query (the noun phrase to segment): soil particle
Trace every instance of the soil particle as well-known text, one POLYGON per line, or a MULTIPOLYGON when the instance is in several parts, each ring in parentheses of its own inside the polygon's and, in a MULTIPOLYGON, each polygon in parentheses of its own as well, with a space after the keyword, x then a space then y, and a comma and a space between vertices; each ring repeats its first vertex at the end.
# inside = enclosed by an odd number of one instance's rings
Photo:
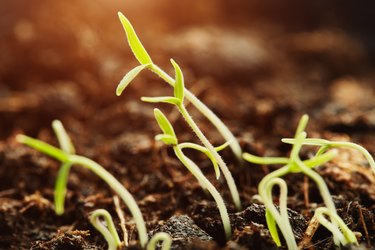
POLYGON ((34 250, 92 250, 101 249, 99 248, 94 246, 90 246, 85 240, 89 235, 89 231, 84 231, 77 230, 69 232, 60 234, 58 233, 54 238, 49 241, 45 242, 41 241, 37 241, 32 245, 31 249, 34 250))
POLYGON ((150 234, 152 235, 158 232, 165 232, 169 234, 173 238, 172 247, 171 249, 215 249, 216 245, 212 240, 212 237, 195 224, 193 220, 189 216, 185 215, 180 215, 178 216, 173 216, 169 219, 163 224, 154 230, 150 234))

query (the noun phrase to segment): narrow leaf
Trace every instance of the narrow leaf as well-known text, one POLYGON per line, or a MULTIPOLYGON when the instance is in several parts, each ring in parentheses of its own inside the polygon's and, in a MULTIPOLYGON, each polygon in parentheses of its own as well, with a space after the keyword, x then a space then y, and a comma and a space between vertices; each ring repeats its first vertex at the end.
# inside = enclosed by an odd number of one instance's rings
POLYGON ((169 135, 176 138, 176 136, 173 128, 166 116, 158 109, 156 108, 154 109, 154 113, 155 119, 156 119, 158 123, 160 128, 161 128, 164 133, 164 134, 169 135))
POLYGON ((18 135, 16 138, 17 141, 50 156, 62 162, 67 162, 68 160, 68 155, 64 152, 61 150, 42 141, 23 135, 18 135))
POLYGON ((70 169, 72 165, 70 162, 66 162, 64 163, 63 163, 58 172, 56 180, 55 185, 54 197, 55 211, 57 215, 62 215, 64 212, 64 208, 67 185, 70 169))
POLYGON ((215 150, 218 152, 225 149, 227 147, 231 144, 231 141, 227 141, 227 142, 219 146, 215 147, 215 150))
POLYGON ((130 47, 136 58, 141 64, 151 64, 152 62, 151 58, 150 57, 142 44, 139 39, 133 27, 128 19, 120 12, 118 12, 118 15, 121 22, 126 33, 128 42, 130 47))
POLYGON ((172 58, 171 61, 171 62, 175 70, 175 79, 174 92, 174 96, 182 101, 183 101, 184 95, 184 79, 183 74, 180 67, 179 66, 172 58))
POLYGON ((62 124, 61 121, 57 120, 55 120, 52 122, 52 126, 54 131, 56 135, 61 148, 65 153, 70 154, 75 154, 75 149, 72 143, 70 138, 62 124))
POLYGON ((181 102, 181 100, 175 97, 163 96, 165 97, 141 97, 141 100, 145 102, 154 103, 167 103, 175 105, 179 105, 181 102))
POLYGON ((176 145, 178 142, 176 137, 166 134, 160 134, 155 136, 155 140, 161 141, 167 145, 176 145))
POLYGON ((136 67, 129 71, 123 78, 118 85, 116 91, 116 95, 119 96, 120 96, 125 89, 131 82, 140 72, 146 68, 147 68, 152 64, 144 64, 136 67))

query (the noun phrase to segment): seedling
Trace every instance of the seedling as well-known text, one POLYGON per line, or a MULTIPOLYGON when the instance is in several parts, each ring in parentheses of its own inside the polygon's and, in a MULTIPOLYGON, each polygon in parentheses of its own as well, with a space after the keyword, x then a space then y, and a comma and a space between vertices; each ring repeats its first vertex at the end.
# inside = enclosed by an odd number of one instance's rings
MULTIPOLYGON (((217 190, 207 178, 203 174, 197 165, 189 158, 183 153, 183 149, 188 148, 197 150, 205 153, 212 161, 213 157, 211 152, 199 145, 191 143, 183 143, 179 144, 176 135, 172 126, 165 115, 158 109, 154 109, 155 118, 157 122, 163 133, 156 136, 155 139, 163 142, 168 145, 172 145, 174 152, 177 157, 183 164, 193 175, 199 182, 203 189, 207 189, 214 199, 217 204, 222 221, 227 240, 231 238, 231 228, 229 216, 223 199, 217 190)), ((215 149, 215 150, 219 150, 223 148, 222 146, 215 149)))
POLYGON ((168 234, 164 232, 158 232, 152 237, 147 246, 147 250, 153 250, 157 249, 157 243, 160 241, 162 241, 162 246, 161 250, 168 250, 171 248, 172 240, 171 236, 168 234))
MULTIPOLYGON (((266 207, 266 216, 267 222, 271 235, 278 246, 281 245, 277 230, 276 231, 275 220, 283 234, 289 249, 297 249, 294 238, 295 237, 290 235, 290 231, 282 222, 280 218, 285 218, 276 211, 270 199, 269 186, 275 178, 281 177, 289 173, 302 173, 310 177, 317 185, 326 207, 330 212, 330 214, 337 214, 335 206, 327 186, 322 177, 312 169, 333 159, 337 155, 337 151, 329 151, 324 153, 327 148, 326 144, 323 146, 325 150, 321 150, 311 159, 302 161, 299 156, 299 152, 301 148, 306 142, 306 132, 304 132, 309 117, 305 114, 301 119, 297 128, 294 139, 288 140, 294 144, 289 158, 275 157, 259 157, 246 153, 243 155, 244 159, 250 162, 258 164, 283 164, 284 166, 277 170, 272 172, 264 177, 261 181, 258 187, 259 193, 266 207), (292 236, 293 240, 287 239, 292 236)), ((340 240, 334 236, 335 245, 340 245, 340 240)), ((353 233, 348 229, 347 234, 353 233)), ((332 223, 336 224, 336 220, 332 223)), ((337 216, 338 219, 341 219, 337 216)))
MULTIPOLYGON (((119 96, 130 83, 139 73, 145 69, 149 69, 150 70, 161 78, 166 82, 173 87, 175 84, 175 80, 159 67, 154 63, 142 44, 137 35, 133 27, 127 18, 123 14, 119 12, 118 15, 125 31, 129 45, 134 55, 141 65, 136 67, 126 74, 119 84, 115 93, 119 96)), ((193 94, 189 90, 184 89, 185 94, 187 99, 210 121, 218 130, 221 133, 225 140, 230 142, 230 146, 232 150, 240 162, 242 161, 242 151, 240 146, 238 142, 234 136, 222 121, 202 102, 193 94)))
POLYGON ((56 121, 54 127, 57 132, 60 144, 63 145, 64 150, 59 149, 42 141, 23 135, 17 135, 17 141, 35 149, 61 162, 63 171, 60 168, 55 187, 55 204, 57 203, 60 207, 57 211, 63 211, 63 208, 61 210, 61 205, 63 206, 63 202, 65 194, 67 178, 69 172, 70 166, 75 165, 81 166, 90 170, 107 183, 122 199, 129 209, 134 219, 138 232, 140 243, 142 247, 145 247, 148 241, 148 237, 144 220, 140 210, 136 202, 133 197, 124 186, 103 167, 97 163, 86 157, 67 152, 66 151, 72 152, 72 147, 68 147, 69 143, 61 143, 70 141, 70 140, 65 131, 60 122, 56 121))
MULTIPOLYGON (((375 162, 373 158, 369 152, 363 147, 357 144, 350 142, 335 141, 331 141, 323 139, 322 139, 309 138, 304 140, 303 145, 320 146, 320 149, 318 150, 317 155, 319 155, 332 148, 351 148, 357 150, 363 154, 363 155, 367 160, 373 172, 375 173, 375 162)), ((288 144, 292 144, 296 141, 292 138, 285 138, 281 141, 288 144)))
MULTIPOLYGON (((115 250, 120 249, 123 245, 116 230, 114 225, 113 220, 109 212, 104 209, 97 209, 91 213, 90 217, 90 221, 95 228, 101 233, 106 240, 108 245, 108 250, 115 250), (100 219, 100 217, 104 218, 105 222, 104 224, 100 219)), ((158 232, 151 238, 147 245, 147 250, 155 250, 157 242, 162 241, 163 243, 161 250, 169 250, 172 243, 172 239, 170 235, 166 233, 162 232, 158 232)))
POLYGON ((340 244, 344 246, 351 243, 358 245, 357 239, 353 232, 352 232, 340 217, 335 213, 333 213, 330 209, 323 207, 319 207, 321 208, 316 209, 314 216, 315 217, 316 217, 320 224, 321 224, 326 228, 333 234, 334 238, 338 240, 340 244), (332 222, 328 221, 324 215, 328 216, 331 220, 332 222))
POLYGON ((103 209, 98 209, 94 211, 93 211, 90 216, 90 221, 93 226, 101 233, 106 240, 108 245, 108 250, 115 250, 119 249, 122 245, 121 241, 117 232, 114 225, 113 220, 111 216, 107 210, 103 209), (105 224, 101 221, 100 217, 104 218, 105 222, 105 224))
MULTIPOLYGON (((211 160, 215 160, 223 173, 224 177, 226 180, 234 202, 237 209, 241 211, 241 204, 239 194, 236 185, 232 176, 227 166, 221 157, 206 137, 192 118, 184 105, 185 90, 184 85, 184 78, 181 70, 177 63, 171 58, 171 62, 175 70, 176 78, 174 86, 174 96, 150 97, 142 97, 141 100, 146 102, 155 103, 159 103, 159 102, 172 104, 176 106, 185 120, 195 133, 209 153, 211 160)), ((219 173, 220 172, 216 171, 217 177, 219 177, 219 173)))

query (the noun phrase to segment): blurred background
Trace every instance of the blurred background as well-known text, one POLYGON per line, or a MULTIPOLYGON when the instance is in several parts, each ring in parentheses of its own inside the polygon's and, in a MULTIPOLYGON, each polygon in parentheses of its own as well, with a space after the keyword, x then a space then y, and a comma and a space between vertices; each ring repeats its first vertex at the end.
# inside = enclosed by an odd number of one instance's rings
POLYGON ((351 126, 351 121, 372 129, 375 123, 374 106, 374 76, 375 36, 374 28, 375 4, 369 1, 359 3, 347 0, 335 1, 311 1, 289 0, 285 1, 237 0, 230 1, 218 0, 193 1, 147 0, 127 1, 90 0, 60 1, 34 0, 0 0, 0 138, 5 138, 19 130, 33 135, 55 118, 85 121, 107 112, 116 103, 133 100, 139 95, 159 93, 162 84, 152 83, 155 88, 149 89, 150 82, 158 80, 150 74, 142 74, 123 99, 115 97, 115 89, 119 81, 126 72, 138 64, 132 55, 116 13, 120 10, 131 20, 138 34, 155 62, 170 72, 169 58, 173 58, 182 65, 188 81, 187 85, 202 94, 202 98, 219 113, 229 103, 229 110, 237 120, 252 116, 255 120, 244 119, 248 126, 265 125, 275 109, 303 112, 310 110, 313 115, 337 115, 338 110, 365 110, 366 114, 349 121, 345 126, 351 126), (335 101, 334 107, 320 103, 323 98, 335 101), (223 91, 216 90, 214 86, 222 85, 223 91), (239 95, 245 92, 248 96, 239 95), (223 98, 229 99, 222 103, 223 98))

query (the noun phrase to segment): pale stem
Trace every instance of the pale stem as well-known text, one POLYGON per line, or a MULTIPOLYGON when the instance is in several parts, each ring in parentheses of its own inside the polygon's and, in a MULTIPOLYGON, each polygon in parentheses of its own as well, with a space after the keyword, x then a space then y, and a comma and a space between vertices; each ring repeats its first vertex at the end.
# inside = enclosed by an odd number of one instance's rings
POLYGON ((147 250, 155 250, 157 242, 162 241, 162 246, 161 250, 168 250, 171 248, 172 240, 171 236, 168 234, 164 232, 158 232, 151 238, 147 246, 147 250))
POLYGON ((108 250, 114 250, 118 249, 121 245, 121 242, 114 225, 111 215, 104 209, 96 209, 90 216, 90 221, 95 228, 103 235, 107 242, 108 246, 108 250), (105 226, 99 217, 103 217, 106 223, 106 225, 105 226))
POLYGON ((210 142, 208 140, 191 117, 186 109, 183 105, 178 105, 178 107, 182 115, 186 121, 195 133, 202 143, 213 156, 216 160, 227 182, 230 191, 232 196, 232 198, 238 211, 240 211, 242 207, 239 194, 234 180, 227 166, 221 157, 210 142))
POLYGON ((196 179, 198 179, 199 183, 203 183, 205 188, 209 191, 212 196, 217 204, 219 210, 223 225, 227 240, 230 239, 231 235, 231 228, 229 216, 223 199, 220 194, 217 190, 212 184, 202 173, 197 165, 184 154, 179 146, 179 145, 173 147, 175 153, 178 158, 189 171, 194 175, 196 179))
POLYGON ((76 155, 69 155, 68 158, 70 163, 80 165, 87 168, 92 171, 107 183, 121 198, 128 207, 134 219, 138 232, 140 243, 143 248, 145 247, 148 241, 148 237, 143 216, 136 202, 133 197, 119 181, 108 172, 100 165, 94 161, 85 157, 76 155))

